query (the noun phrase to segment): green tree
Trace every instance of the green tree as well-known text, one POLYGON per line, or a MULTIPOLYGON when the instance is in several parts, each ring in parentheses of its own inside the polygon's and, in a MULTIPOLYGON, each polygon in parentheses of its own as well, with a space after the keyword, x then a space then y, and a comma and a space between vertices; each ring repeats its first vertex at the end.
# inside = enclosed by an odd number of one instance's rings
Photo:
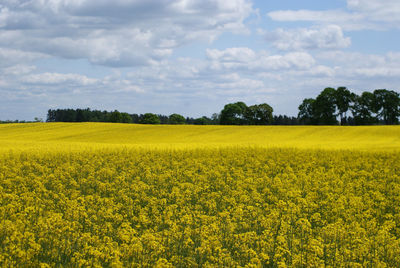
POLYGON ((212 120, 209 118, 205 116, 202 116, 202 117, 194 119, 193 124, 198 125, 210 125, 212 124, 212 120))
POLYGON ((150 113, 145 113, 142 118, 140 122, 142 124, 159 124, 161 123, 160 119, 156 114, 150 113))
POLYGON ((353 114, 354 120, 356 125, 365 125, 376 124, 378 121, 377 117, 374 116, 374 113, 376 113, 376 106, 375 97, 373 93, 369 92, 364 92, 360 95, 362 96, 357 96, 355 97, 353 106, 351 108, 353 114))
POLYGON ((110 114, 109 121, 114 123, 118 123, 122 122, 122 116, 120 112, 116 110, 110 114))
POLYGON ((398 118, 400 115, 400 97, 399 93, 390 90, 382 89, 378 89, 373 92, 375 100, 375 105, 376 111, 378 115, 386 124, 396 124, 399 122, 398 118))
POLYGON ((241 125, 245 123, 246 123, 246 121, 244 117, 247 107, 247 105, 243 102, 238 102, 234 103, 226 104, 220 114, 220 124, 225 125, 241 125))
POLYGON ((121 113, 121 122, 124 123, 132 123, 132 119, 131 115, 130 115, 127 113, 121 113))
POLYGON ((298 117, 301 123, 305 124, 306 125, 313 124, 314 120, 315 122, 314 116, 314 112, 313 110, 315 99, 311 98, 305 98, 302 103, 298 108, 299 110, 298 117))
POLYGON ((175 114, 171 114, 168 119, 168 123, 171 124, 185 124, 186 120, 182 115, 174 113, 175 114))
POLYGON ((347 112, 349 109, 352 102, 354 102, 355 96, 355 94, 350 92, 346 87, 339 87, 335 92, 335 102, 338 112, 339 117, 340 115, 340 124, 344 123, 343 122, 343 119, 347 116, 347 112))
POLYGON ((269 105, 265 103, 262 104, 249 106, 245 111, 244 117, 247 123, 251 125, 267 125, 272 124, 273 118, 273 108, 269 105))
POLYGON ((322 125, 333 125, 337 124, 336 113, 335 115, 336 109, 336 89, 327 87, 317 97, 313 105, 313 114, 317 124, 322 125))

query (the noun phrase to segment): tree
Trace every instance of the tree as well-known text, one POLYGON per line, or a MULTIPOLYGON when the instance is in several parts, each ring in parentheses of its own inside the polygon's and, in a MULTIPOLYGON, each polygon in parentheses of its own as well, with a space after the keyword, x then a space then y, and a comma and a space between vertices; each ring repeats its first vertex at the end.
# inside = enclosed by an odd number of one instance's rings
POLYGON ((175 114, 171 114, 168 119, 168 123, 171 124, 185 124, 186 120, 182 115, 174 113, 175 114))
POLYGON ((267 125, 272 124, 273 118, 273 108, 269 105, 265 103, 262 104, 249 106, 245 111, 244 117, 247 123, 251 125, 267 125))
POLYGON ((212 120, 211 124, 220 124, 220 114, 216 113, 213 113, 211 117, 211 122, 212 120))
POLYGON ((90 119, 91 113, 90 108, 85 108, 87 109, 77 109, 76 112, 76 122, 87 122, 91 121, 90 119))
POLYGON ((47 115, 46 123, 47 122, 56 122, 56 110, 49 109, 47 115))
POLYGON ((346 87, 339 87, 335 92, 335 103, 338 110, 338 114, 340 117, 340 124, 342 124, 344 119, 347 115, 347 111, 349 110, 350 106, 351 103, 354 102, 355 94, 350 92, 346 87))
POLYGON ((198 125, 208 125, 212 124, 212 123, 211 119, 205 116, 202 116, 202 117, 194 119, 193 122, 193 124, 198 125))
POLYGON ((305 98, 302 103, 298 108, 299 110, 298 117, 301 123, 306 125, 313 124, 314 120, 314 110, 313 110, 315 99, 309 98, 305 98))
POLYGON ((118 123, 122 122, 122 116, 120 112, 116 110, 115 111, 111 113, 109 118, 109 122, 118 123))
POLYGON ((121 113, 121 123, 132 123, 132 119, 131 115, 130 115, 127 113, 121 113))
POLYGON ((161 123, 160 119, 156 114, 150 113, 145 113, 141 119, 140 123, 143 124, 159 124, 161 123))
POLYGON ((382 89, 378 89, 373 92, 375 100, 375 106, 377 114, 381 117, 386 124, 396 124, 399 122, 398 118, 400 115, 400 97, 399 93, 390 90, 382 89))
POLYGON ((317 97, 314 103, 313 104, 313 114, 317 124, 322 125, 333 125, 337 124, 336 113, 335 115, 336 109, 336 90, 333 88, 325 88, 317 97))
POLYGON ((374 124, 378 122, 378 119, 372 114, 376 113, 376 108, 375 97, 373 93, 369 92, 363 92, 361 96, 357 96, 355 97, 353 106, 351 108, 353 115, 354 119, 354 123, 357 125, 367 125, 374 124))
POLYGON ((247 107, 247 105, 243 102, 235 102, 237 103, 232 103, 225 105, 223 110, 221 111, 220 116, 220 124, 225 125, 240 125, 245 123, 244 113, 245 114, 247 107))

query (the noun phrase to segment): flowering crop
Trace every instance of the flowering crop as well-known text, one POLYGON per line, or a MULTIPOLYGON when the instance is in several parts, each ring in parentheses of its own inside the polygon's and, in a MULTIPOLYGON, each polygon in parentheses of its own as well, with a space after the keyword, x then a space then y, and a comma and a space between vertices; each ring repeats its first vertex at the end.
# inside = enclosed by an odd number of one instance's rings
MULTIPOLYGON (((212 127, 204 130, 204 135, 215 136, 215 140, 206 146, 146 147, 127 146, 128 141, 118 143, 106 134, 107 124, 102 125, 105 133, 93 134, 95 142, 84 142, 85 136, 70 138, 76 140, 66 142, 67 136, 60 124, 46 124, 41 134, 26 131, 24 137, 9 130, 0 133, 1 143, 10 146, 0 151, 0 266, 107 266, 122 267, 157 266, 204 267, 227 266, 267 267, 302 266, 339 266, 400 267, 400 170, 399 153, 395 148, 376 150, 375 145, 384 143, 385 139, 371 141, 371 152, 367 148, 339 150, 304 148, 270 148, 239 146, 233 142, 228 146, 217 147, 217 134, 211 133, 212 127), (35 148, 32 136, 37 137, 43 134, 42 140, 49 140, 47 145, 39 143, 35 148), (66 136, 53 139, 46 135, 51 132, 66 136)), ((381 131, 378 127, 371 127, 368 132, 381 131)), ((246 127, 239 127, 236 131, 247 132, 246 127)), ((75 124, 64 124, 66 128, 75 128, 75 124)), ((369 140, 364 140, 363 146, 367 146, 369 140)), ((186 134, 172 133, 177 136, 186 134)))

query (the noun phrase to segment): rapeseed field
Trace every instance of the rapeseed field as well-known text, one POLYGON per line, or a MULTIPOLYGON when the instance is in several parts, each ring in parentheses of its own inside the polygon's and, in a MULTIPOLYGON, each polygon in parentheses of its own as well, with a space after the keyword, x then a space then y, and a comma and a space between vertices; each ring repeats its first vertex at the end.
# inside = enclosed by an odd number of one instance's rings
POLYGON ((400 267, 400 128, 396 126, 345 127, 211 126, 156 126, 90 123, 1 124, 0 127, 0 266, 35 267, 314 267, 400 267))

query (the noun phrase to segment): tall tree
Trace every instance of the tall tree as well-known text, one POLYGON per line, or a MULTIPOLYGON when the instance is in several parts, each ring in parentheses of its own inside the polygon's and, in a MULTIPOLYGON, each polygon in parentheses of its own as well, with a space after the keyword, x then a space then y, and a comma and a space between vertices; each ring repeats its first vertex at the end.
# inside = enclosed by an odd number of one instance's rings
POLYGON ((307 125, 312 124, 315 122, 314 115, 314 110, 313 110, 315 99, 311 98, 305 98, 302 103, 298 108, 299 110, 298 117, 301 123, 307 125))
POLYGON ((173 113, 175 114, 171 114, 168 119, 168 123, 171 124, 185 124, 186 120, 185 117, 179 114, 173 113))
POLYGON ((246 121, 244 117, 245 111, 246 113, 247 105, 243 102, 235 102, 237 103, 232 103, 225 105, 223 110, 221 111, 220 116, 220 124, 225 125, 240 125, 245 123, 246 121))
POLYGON ((356 95, 352 93, 345 87, 338 87, 336 91, 335 92, 335 102, 338 112, 340 119, 340 124, 344 123, 343 122, 343 119, 347 116, 347 112, 349 109, 352 102, 354 102, 355 96, 356 95))
POLYGON ((122 122, 122 117, 121 113, 117 110, 115 110, 115 111, 111 113, 109 118, 109 122, 118 123, 122 122))
POLYGON ((251 125, 267 125, 272 124, 273 118, 273 108, 269 105, 266 102, 262 104, 249 106, 245 111, 244 117, 247 123, 251 125))
POLYGON ((356 96, 354 102, 354 103, 351 108, 352 113, 354 118, 354 123, 357 125, 368 125, 377 123, 378 121, 377 117, 374 116, 374 113, 376 113, 376 106, 375 97, 373 93, 369 92, 363 92, 360 96, 356 96))
POLYGON ((150 113, 145 113, 141 119, 140 123, 143 124, 160 124, 161 122, 160 118, 156 114, 150 113))
POLYGON ((313 105, 313 113, 317 124, 322 125, 333 125, 337 124, 336 113, 336 89, 328 87, 323 90, 317 97, 313 105))
POLYGON ((119 122, 124 123, 132 123, 132 119, 131 115, 130 115, 127 113, 121 113, 121 121, 119 122))
POLYGON ((381 117, 386 124, 396 124, 399 122, 398 118, 400 115, 400 97, 399 93, 391 90, 382 89, 378 89, 373 92, 375 98, 375 102, 377 114, 381 117))

